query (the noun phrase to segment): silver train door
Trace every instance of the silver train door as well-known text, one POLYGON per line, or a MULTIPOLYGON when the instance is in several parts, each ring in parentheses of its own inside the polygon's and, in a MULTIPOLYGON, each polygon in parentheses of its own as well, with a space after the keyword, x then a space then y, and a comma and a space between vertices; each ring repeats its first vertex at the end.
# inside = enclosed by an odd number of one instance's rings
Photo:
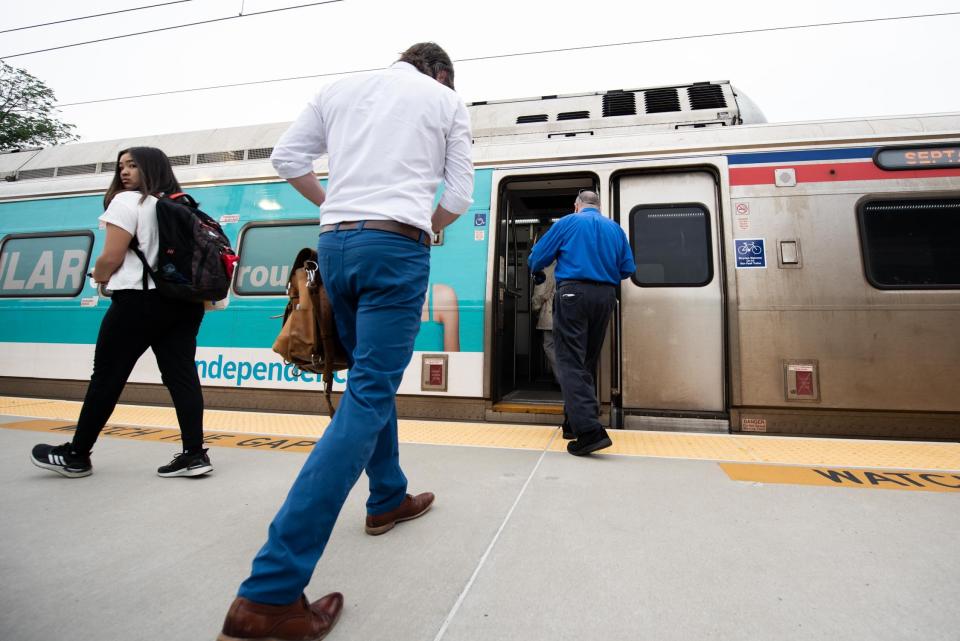
POLYGON ((671 427, 726 432, 727 426, 724 414, 726 410, 721 233, 718 222, 718 180, 712 168, 663 170, 653 173, 621 174, 613 179, 612 189, 617 218, 628 236, 638 267, 634 276, 621 282, 620 394, 625 427, 671 427), (671 415, 683 421, 671 423, 671 415), (714 419, 693 421, 689 418, 714 419))

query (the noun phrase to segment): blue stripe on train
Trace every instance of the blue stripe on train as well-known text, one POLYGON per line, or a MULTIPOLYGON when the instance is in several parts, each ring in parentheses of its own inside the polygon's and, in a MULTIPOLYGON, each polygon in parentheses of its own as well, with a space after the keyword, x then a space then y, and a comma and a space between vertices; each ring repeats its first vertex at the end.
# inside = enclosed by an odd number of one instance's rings
POLYGON ((765 152, 738 154, 732 154, 727 156, 730 165, 744 164, 782 163, 802 161, 833 160, 862 159, 871 159, 877 148, 873 147, 859 147, 861 148, 823 149, 804 151, 765 152))

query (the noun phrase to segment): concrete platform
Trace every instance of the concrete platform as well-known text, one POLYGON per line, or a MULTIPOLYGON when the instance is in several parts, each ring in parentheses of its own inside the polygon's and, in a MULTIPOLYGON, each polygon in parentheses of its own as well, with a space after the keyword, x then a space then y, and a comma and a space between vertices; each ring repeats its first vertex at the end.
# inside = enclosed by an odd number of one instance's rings
MULTIPOLYGON (((573 458, 562 451, 557 429, 540 446, 492 446, 403 443, 401 457, 413 491, 432 490, 439 496, 431 513, 377 538, 363 534, 365 478, 354 488, 306 594, 314 599, 333 589, 346 594, 345 612, 329 639, 376 641, 610 640, 909 639, 957 641, 960 619, 954 596, 960 588, 960 490, 956 444, 903 444, 928 446, 936 464, 918 465, 914 458, 899 466, 886 449, 880 459, 897 469, 927 470, 928 488, 917 487, 920 471, 833 486, 733 480, 715 460, 613 455, 573 458)), ((175 443, 104 436, 96 445, 93 476, 70 480, 32 466, 27 457, 35 442, 64 443, 70 434, 18 428, 25 416, 0 416, 0 640, 214 640, 228 606, 306 454, 267 447, 212 447, 213 474, 199 479, 161 479, 154 472, 178 450, 175 443)), ((867 480, 861 461, 850 455, 847 472, 867 480)), ((745 451, 759 440, 729 436, 745 451)), ((879 442, 863 441, 863 452, 876 451, 879 442)), ((849 440, 834 445, 858 450, 849 440)), ((792 449, 803 457, 802 439, 792 449)))

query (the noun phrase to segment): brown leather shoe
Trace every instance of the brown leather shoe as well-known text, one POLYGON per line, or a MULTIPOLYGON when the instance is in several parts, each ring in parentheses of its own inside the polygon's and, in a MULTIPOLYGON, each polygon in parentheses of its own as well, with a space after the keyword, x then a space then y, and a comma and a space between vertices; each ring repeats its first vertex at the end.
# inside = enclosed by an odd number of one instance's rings
POLYGON ((370 535, 380 535, 390 530, 399 522, 411 520, 420 517, 430 509, 435 499, 434 493, 426 492, 415 496, 407 494, 400 506, 389 512, 379 515, 368 515, 366 519, 365 532, 370 535))
POLYGON ((217 641, 319 641, 327 636, 336 623, 341 613, 343 602, 343 595, 335 591, 310 604, 304 595, 291 604, 278 606, 257 603, 242 597, 237 597, 228 610, 221 634, 217 637, 217 641))

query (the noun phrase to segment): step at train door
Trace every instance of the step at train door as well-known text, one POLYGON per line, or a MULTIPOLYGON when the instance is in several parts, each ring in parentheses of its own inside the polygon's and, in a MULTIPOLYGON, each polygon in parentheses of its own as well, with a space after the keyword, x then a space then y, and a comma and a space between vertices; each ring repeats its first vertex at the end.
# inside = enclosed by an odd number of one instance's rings
POLYGON ((621 399, 627 428, 631 426, 631 416, 650 414, 720 417, 725 411, 723 297, 717 201, 717 179, 712 171, 707 169, 621 175, 612 184, 618 218, 628 236, 638 268, 635 275, 621 283, 621 399))

